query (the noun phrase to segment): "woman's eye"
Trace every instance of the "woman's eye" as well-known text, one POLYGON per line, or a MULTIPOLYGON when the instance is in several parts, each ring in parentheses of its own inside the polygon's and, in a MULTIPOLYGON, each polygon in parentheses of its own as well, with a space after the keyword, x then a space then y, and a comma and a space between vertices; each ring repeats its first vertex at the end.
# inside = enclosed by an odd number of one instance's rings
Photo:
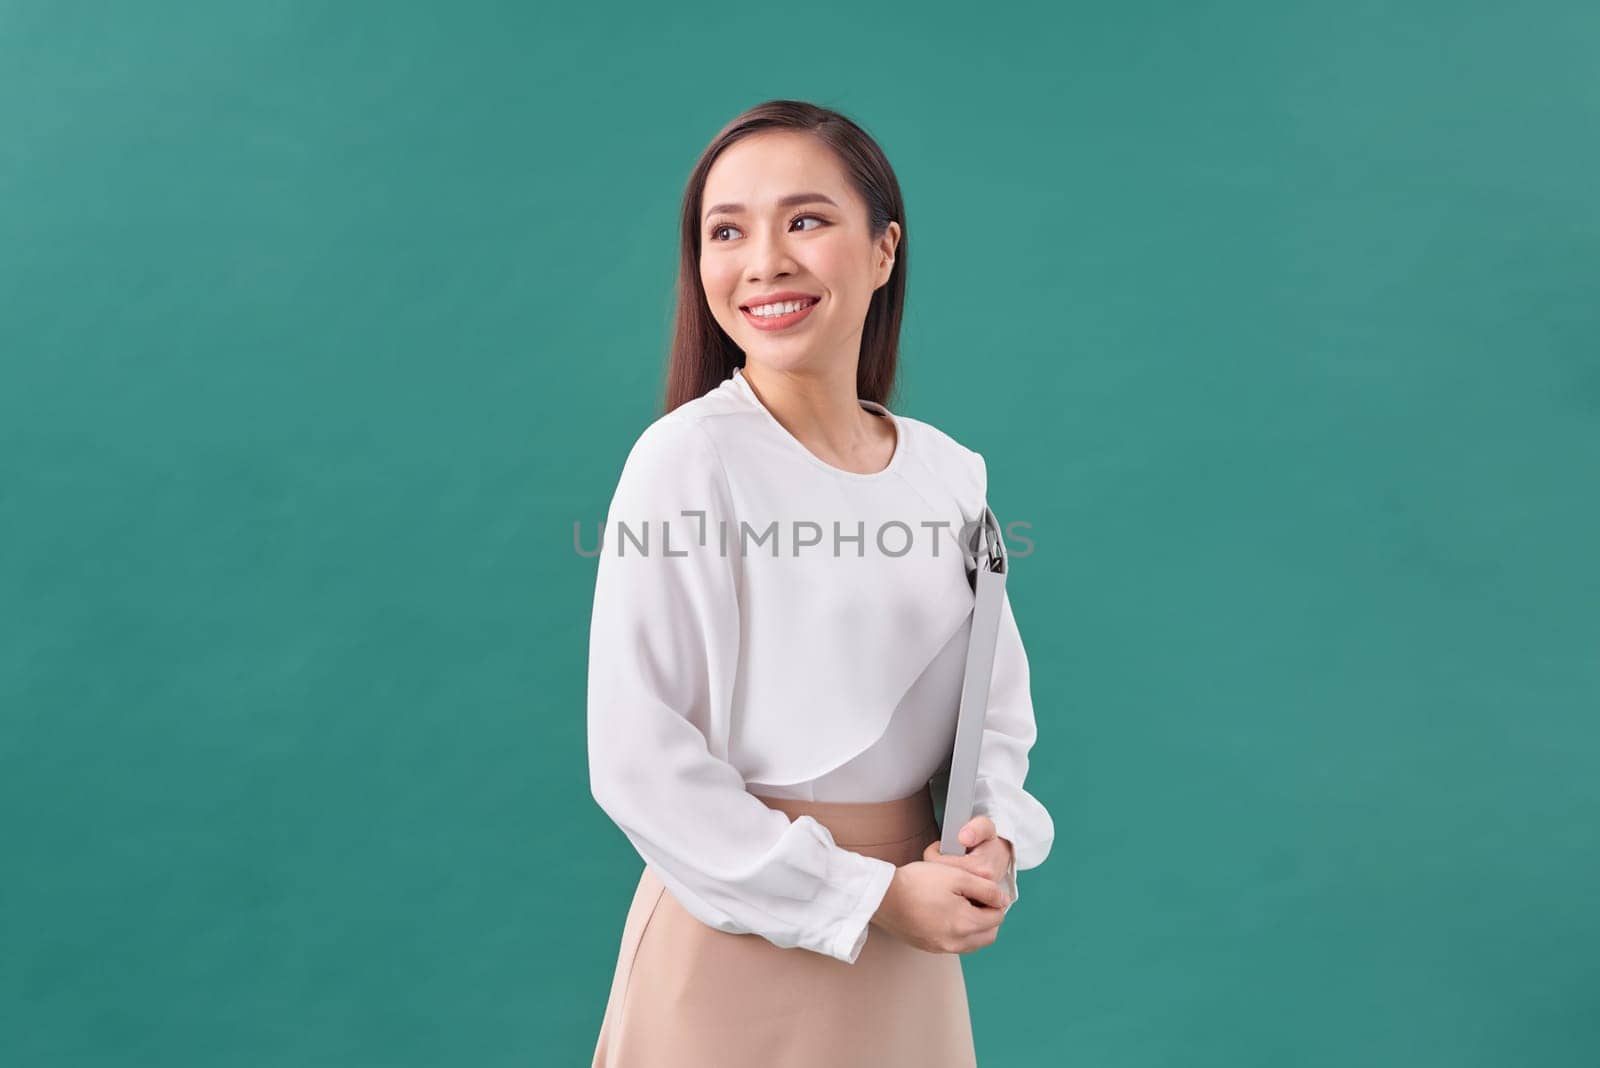
MULTIPOLYGON (((719 224, 712 228, 710 234, 710 239, 714 242, 722 240, 718 235, 725 230, 733 230, 737 231, 737 227, 735 227, 730 224, 719 224)), ((802 215, 797 217, 792 222, 798 222, 803 219, 810 219, 819 222, 819 224, 825 224, 825 220, 818 216, 812 215, 802 215)))

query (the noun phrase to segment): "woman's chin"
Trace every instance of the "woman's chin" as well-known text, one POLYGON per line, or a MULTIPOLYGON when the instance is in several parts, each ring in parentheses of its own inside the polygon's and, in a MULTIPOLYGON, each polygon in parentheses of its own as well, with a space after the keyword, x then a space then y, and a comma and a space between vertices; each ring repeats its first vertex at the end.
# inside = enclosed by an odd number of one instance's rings
POLYGON ((770 343, 770 339, 761 339, 769 342, 763 345, 759 340, 743 350, 749 362, 753 362, 764 368, 789 373, 810 371, 816 369, 820 362, 812 346, 776 344, 770 343))

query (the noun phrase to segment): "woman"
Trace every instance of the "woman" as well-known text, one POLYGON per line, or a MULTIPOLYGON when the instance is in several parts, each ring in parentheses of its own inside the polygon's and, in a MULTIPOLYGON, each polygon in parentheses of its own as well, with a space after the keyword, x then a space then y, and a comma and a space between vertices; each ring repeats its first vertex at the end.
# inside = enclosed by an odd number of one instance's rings
POLYGON ((960 955, 991 944, 1017 891, 1015 871, 1040 865, 1054 840, 1050 814, 1022 787, 1035 734, 1027 665, 1008 599, 1004 605, 972 820, 960 831, 966 854, 940 854, 935 796, 950 765, 973 598, 959 531, 983 516, 987 479, 983 458, 927 423, 888 411, 907 273, 904 214, 897 180, 875 141, 841 114, 799 102, 773 101, 748 111, 718 135, 695 167, 683 203, 678 319, 664 414, 644 430, 629 453, 610 506, 596 581, 588 671, 588 742, 593 796, 646 861, 629 913, 593 1063, 598 1067, 971 1066, 976 1060, 960 955))

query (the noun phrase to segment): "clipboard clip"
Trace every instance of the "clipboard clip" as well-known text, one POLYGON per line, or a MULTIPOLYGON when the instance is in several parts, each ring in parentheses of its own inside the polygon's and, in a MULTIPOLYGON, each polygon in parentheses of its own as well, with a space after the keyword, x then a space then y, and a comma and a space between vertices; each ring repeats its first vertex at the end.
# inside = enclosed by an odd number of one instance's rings
POLYGON ((976 591, 977 572, 981 570, 1002 574, 1007 572, 1008 555, 998 521, 991 509, 985 503, 981 522, 972 524, 972 531, 965 545, 969 585, 976 591))

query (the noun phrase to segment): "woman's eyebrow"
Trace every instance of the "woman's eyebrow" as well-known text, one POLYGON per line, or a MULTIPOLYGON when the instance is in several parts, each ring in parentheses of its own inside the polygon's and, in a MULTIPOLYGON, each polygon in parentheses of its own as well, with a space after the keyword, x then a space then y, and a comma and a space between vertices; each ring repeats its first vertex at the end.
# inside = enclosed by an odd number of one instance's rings
MULTIPOLYGON (((810 192, 790 194, 776 201, 777 208, 784 208, 802 204, 819 202, 838 207, 835 201, 821 193, 810 192)), ((739 214, 745 210, 742 204, 725 203, 716 205, 706 211, 702 221, 717 213, 739 214)))

